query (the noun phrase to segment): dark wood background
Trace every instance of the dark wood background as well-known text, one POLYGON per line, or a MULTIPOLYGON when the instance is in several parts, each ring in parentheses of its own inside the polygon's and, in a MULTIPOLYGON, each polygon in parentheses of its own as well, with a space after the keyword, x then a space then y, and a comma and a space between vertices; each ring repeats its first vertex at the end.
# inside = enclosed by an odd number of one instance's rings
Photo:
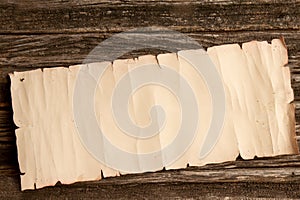
MULTIPOLYGON (((217 0, 213 1, 171 0, 138 0, 134 1, 122 0, 111 1, 105 0, 100 1, 92 0, 77 1, 53 0, 46 1, 24 0, 0 0, 0 199, 20 198, 29 199, 52 198, 112 198, 135 199, 148 198, 152 199, 163 198, 219 198, 230 197, 236 199, 241 199, 245 197, 257 197, 300 198, 300 155, 282 156, 274 158, 261 158, 249 161, 238 159, 237 161, 200 167, 190 167, 186 169, 117 177, 94 182, 78 183, 70 185, 60 185, 35 191, 20 192, 20 184, 14 131, 15 127, 13 123, 8 72, 27 70, 42 67, 48 67, 67 66, 81 63, 87 54, 100 42, 116 33, 128 30, 132 28, 150 26, 160 26, 181 32, 195 39, 206 48, 215 45, 230 43, 240 43, 252 40, 265 40, 270 41, 274 38, 284 37, 289 51, 289 66, 292 72, 292 83, 295 94, 297 132, 300 136, 300 0, 287 1, 265 0, 217 0)), ((150 50, 139 53, 154 53, 150 50)))

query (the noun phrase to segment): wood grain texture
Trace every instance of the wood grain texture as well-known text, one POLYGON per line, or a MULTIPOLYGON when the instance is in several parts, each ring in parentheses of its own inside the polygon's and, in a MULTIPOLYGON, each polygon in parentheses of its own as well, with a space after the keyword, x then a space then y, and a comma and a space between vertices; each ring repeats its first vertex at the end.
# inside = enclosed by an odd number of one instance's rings
MULTIPOLYGON (((20 68, 26 68, 62 66, 68 66, 72 64, 81 63, 88 53, 101 42, 113 34, 82 33, 80 34, 53 34, 31 35, 4 35, 0 37, 0 60, 1 68, 5 68, 11 71, 20 68)), ((266 32, 262 31, 258 31, 253 33, 249 32, 230 32, 218 33, 219 32, 202 33, 204 32, 187 33, 186 35, 194 39, 205 48, 216 45, 231 43, 240 43, 253 40, 265 40, 270 41, 275 38, 284 37, 289 51, 290 62, 297 66, 299 65, 300 49, 299 45, 300 41, 300 31, 281 31, 283 32, 270 31, 266 32)), ((5 74, 7 71, 0 70, 2 71, 0 82, 5 82, 5 74)), ((116 48, 122 47, 121 43, 116 48)), ((133 52, 131 56, 136 56, 133 52)), ((145 54, 149 52, 141 52, 145 54)), ((151 53, 158 53, 156 52, 150 52, 151 53)), ((124 29, 125 31, 129 29, 124 29)))
MULTIPOLYGON (((72 198, 75 194, 79 198, 156 198, 169 197, 204 198, 230 197, 240 199, 246 196, 251 197, 276 197, 281 198, 290 197, 295 198, 300 196, 299 183, 300 183, 299 156, 286 156, 248 161, 240 161, 203 167, 126 176, 103 180, 99 182, 81 183, 65 186, 58 186, 37 191, 20 192, 19 175, 14 132, 15 127, 13 122, 8 74, 13 71, 20 71, 43 67, 67 66, 81 63, 87 54, 99 43, 116 33, 128 30, 132 28, 150 26, 161 26, 184 33, 198 41, 204 48, 227 43, 241 43, 253 40, 269 40, 284 36, 289 52, 289 64, 292 74, 292 85, 294 89, 296 110, 296 123, 297 134, 300 135, 300 1, 266 0, 255 1, 251 0, 206 0, 202 1, 182 0, 141 0, 127 1, 119 0, 115 1, 101 0, 70 1, 50 0, 46 2, 30 0, 0 0, 0 189, 0 195, 1 199, 14 198, 31 198, 40 199, 46 196, 50 198, 72 198)), ((156 54, 161 52, 155 50, 145 49, 138 52, 127 53, 123 58, 134 57, 144 54, 156 54)))
POLYGON ((300 1, 277 1, 271 3, 271 1, 260 1, 256 3, 253 1, 216 1, 212 2, 208 1, 177 1, 177 4, 170 1, 156 1, 117 1, 113 3, 108 1, 81 5, 75 1, 68 3, 59 4, 60 1, 53 1, 49 3, 30 1, 26 1, 22 3, 16 3, 17 1, 1 5, 0 24, 1 33, 11 34, 12 30, 15 33, 59 33, 106 32, 119 32, 125 29, 132 28, 137 26, 166 26, 177 29, 183 32, 204 31, 239 31, 280 30, 284 29, 293 30, 298 30, 300 25, 298 15, 300 11, 298 8, 300 1))

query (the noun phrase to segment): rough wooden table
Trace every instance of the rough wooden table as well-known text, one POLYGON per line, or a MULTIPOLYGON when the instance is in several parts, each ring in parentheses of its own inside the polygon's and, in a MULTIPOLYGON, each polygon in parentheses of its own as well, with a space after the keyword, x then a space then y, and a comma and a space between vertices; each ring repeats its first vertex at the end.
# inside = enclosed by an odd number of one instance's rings
MULTIPOLYGON (((239 161, 200 167, 192 167, 185 169, 135 175, 128 175, 94 182, 78 183, 70 185, 60 185, 35 191, 20 192, 20 184, 14 131, 15 127, 13 121, 10 94, 9 72, 33 69, 39 67, 50 67, 67 66, 81 63, 87 54, 99 43, 113 34, 137 27, 152 26, 160 26, 181 32, 195 39, 205 47, 227 43, 240 43, 252 40, 269 40, 284 36, 289 52, 289 66, 292 72, 292 83, 295 93, 297 132, 299 136, 300 108, 300 0, 289 1, 263 0, 256 1, 248 0, 244 1, 218 0, 212 1, 206 0, 199 2, 188 0, 157 0, 115 1, 101 0, 69 1, 51 0, 46 2, 30 0, 0 0, 0 175, 0 199, 21 198, 29 199, 52 198, 134 198, 138 199, 145 198, 151 199, 176 197, 187 198, 221 198, 230 197, 236 199, 247 197, 257 197, 300 198, 300 155, 282 156, 271 158, 261 158, 249 161, 237 160, 239 161)), ((142 52, 134 52, 126 57, 147 53, 158 53, 152 50, 146 50, 142 52)))

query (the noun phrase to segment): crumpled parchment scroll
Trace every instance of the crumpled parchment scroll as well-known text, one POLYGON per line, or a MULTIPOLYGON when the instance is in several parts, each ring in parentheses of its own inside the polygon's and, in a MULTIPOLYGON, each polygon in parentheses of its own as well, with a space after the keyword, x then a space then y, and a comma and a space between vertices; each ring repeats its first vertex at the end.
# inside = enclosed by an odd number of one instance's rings
MULTIPOLYGON (((213 110, 211 95, 203 77, 197 73, 193 67, 176 53, 142 56, 137 59, 116 60, 104 71, 99 80, 94 80, 97 84, 93 98, 96 121, 103 133, 103 137, 112 144, 123 151, 137 156, 135 161, 126 161, 126 158, 119 158, 103 145, 101 153, 102 163, 84 143, 80 136, 74 114, 74 89, 80 70, 93 76, 93 70, 101 67, 104 63, 96 63, 84 65, 72 66, 68 68, 52 68, 10 73, 12 101, 14 116, 14 121, 17 126, 16 132, 19 164, 21 173, 21 184, 22 190, 38 188, 54 185, 59 181, 65 185, 79 181, 100 180, 102 176, 106 177, 117 176, 121 174, 160 170, 150 167, 154 164, 142 159, 142 155, 163 149, 175 141, 182 122, 181 116, 182 108, 178 97, 161 84, 154 84, 143 85, 132 93, 128 100, 128 115, 134 124, 140 127, 146 127, 150 124, 153 116, 149 111, 155 105, 160 105, 164 112, 164 124, 157 134, 142 138, 136 137, 124 132, 116 123, 112 107, 113 92, 119 82, 128 73, 130 81, 134 79, 131 71, 145 65, 151 65, 159 71, 161 66, 169 67, 187 81, 193 92, 198 106, 197 127, 195 136, 186 149, 172 162, 166 164, 165 162, 171 154, 162 155, 157 166, 168 169, 184 168, 188 165, 193 166, 200 166, 209 163, 215 163, 235 160, 239 154, 245 159, 260 157, 299 153, 295 136, 295 121, 294 117, 293 92, 291 85, 289 68, 283 66, 288 63, 287 49, 281 40, 275 38, 271 43, 254 41, 245 43, 241 47, 237 44, 231 44, 211 47, 207 49, 208 56, 214 64, 222 81, 225 93, 225 116, 220 135, 215 142, 211 151, 202 159, 198 156, 210 126, 213 110), (129 166, 129 171, 116 170, 113 165, 105 163, 114 163, 129 166)), ((89 79, 82 83, 88 90, 91 86, 89 79)), ((182 82, 178 79, 172 83, 177 87, 181 87, 182 82)), ((91 117, 83 112, 78 114, 85 118, 91 117)), ((87 140, 93 140, 89 133, 80 133, 87 135, 87 140)), ((76 99, 79 107, 84 105, 79 103, 81 96, 76 99)), ((94 130, 89 127, 81 130, 94 130)), ((181 53, 190 54, 189 50, 181 53)))

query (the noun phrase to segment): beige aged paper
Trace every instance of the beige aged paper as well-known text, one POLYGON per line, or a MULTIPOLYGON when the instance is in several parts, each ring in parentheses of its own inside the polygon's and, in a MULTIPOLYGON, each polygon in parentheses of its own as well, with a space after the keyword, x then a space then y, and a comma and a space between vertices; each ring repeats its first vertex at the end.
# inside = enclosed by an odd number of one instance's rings
MULTIPOLYGON (((120 80, 135 69, 145 65, 150 65, 159 69, 163 66, 167 66, 185 79, 193 90, 198 108, 198 124, 195 136, 189 147, 184 151, 180 157, 162 168, 171 169, 183 168, 188 165, 195 166, 235 160, 239 153, 243 159, 250 159, 259 157, 298 153, 298 149, 295 134, 294 106, 292 102, 294 97, 290 82, 290 72, 288 67, 284 67, 288 60, 286 47, 281 40, 275 39, 271 43, 254 41, 245 43, 241 47, 237 44, 231 44, 211 47, 207 49, 207 53, 216 67, 224 86, 226 111, 221 133, 212 150, 207 156, 200 158, 199 153, 211 121, 213 109, 211 95, 203 78, 190 64, 175 53, 161 54, 156 57, 151 55, 142 56, 137 59, 119 60, 114 61, 103 73, 98 81, 94 96, 95 115, 104 137, 114 145, 126 152, 139 155, 150 153, 164 148, 174 141, 181 124, 181 107, 178 98, 170 91, 161 85, 157 84, 142 85, 138 90, 134 91, 128 100, 128 114, 133 122, 140 127, 146 127, 151 121, 150 109, 156 105, 160 105, 164 110, 166 120, 158 133, 150 137, 141 139, 126 134, 116 125, 111 107, 114 89, 120 80)), ((139 167, 137 171, 121 171, 109 166, 95 158, 82 142, 79 136, 74 117, 73 101, 75 84, 81 67, 86 67, 88 73, 92 74, 94 69, 104 63, 93 63, 93 64, 73 66, 66 68, 48 68, 10 74, 12 99, 14 114, 14 121, 18 128, 16 132, 20 171, 25 174, 21 176, 21 184, 22 190, 38 188, 55 185, 59 181, 65 185, 79 181, 100 180, 102 171, 104 177, 118 176, 122 174, 147 171, 149 163, 138 160, 130 166, 139 167)), ((106 159, 112 155, 103 148, 103 154, 106 159)), ((180 88, 181 82, 176 81, 175 86, 180 88)), ((190 50, 181 53, 189 54, 190 50)), ((115 162, 126 162, 123 159, 115 162)))

